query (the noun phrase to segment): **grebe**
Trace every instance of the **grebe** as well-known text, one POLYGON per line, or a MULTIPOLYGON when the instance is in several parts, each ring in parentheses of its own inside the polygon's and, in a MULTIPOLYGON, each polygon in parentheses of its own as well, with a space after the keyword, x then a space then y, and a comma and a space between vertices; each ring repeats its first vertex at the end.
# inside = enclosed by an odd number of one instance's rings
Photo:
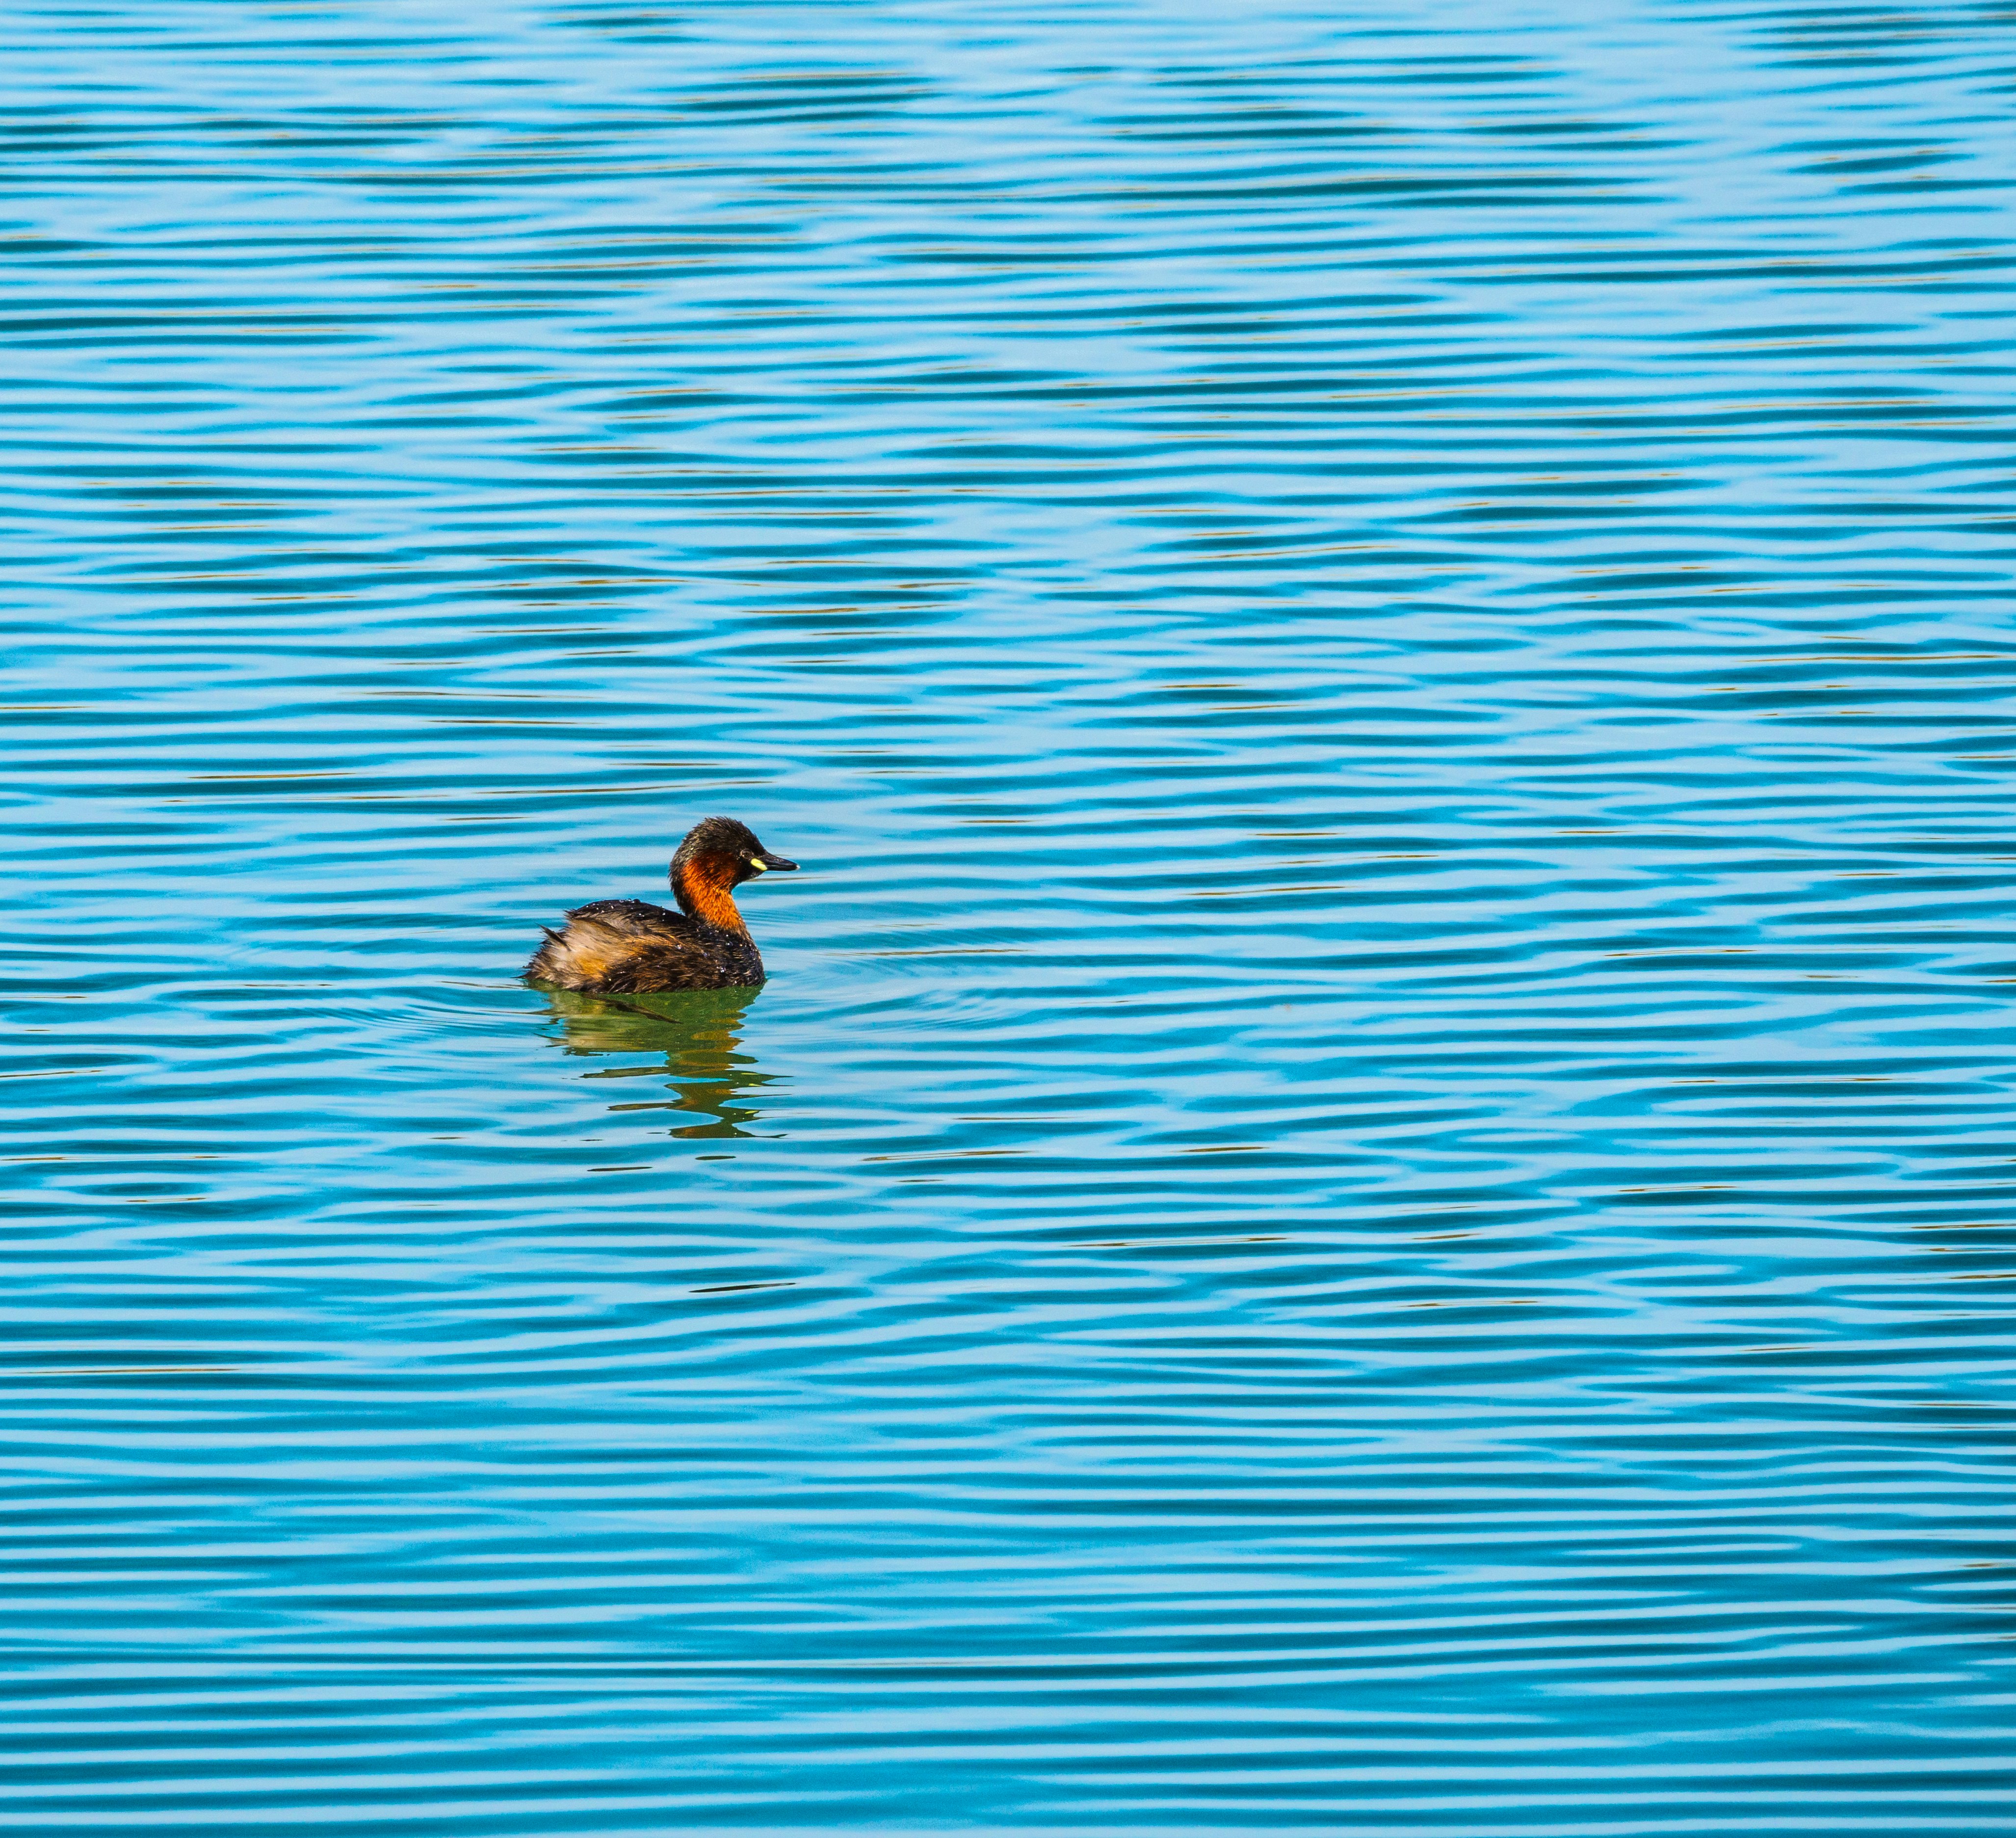
POLYGON ((697 824, 681 843, 671 863, 670 879, 679 912, 638 900, 601 900, 571 911, 563 931, 543 928, 547 937, 522 973, 527 978, 577 991, 604 994, 754 987, 765 982, 763 963, 733 898, 734 887, 766 871, 794 871, 797 864, 765 851, 748 827, 733 819, 714 816, 697 824))

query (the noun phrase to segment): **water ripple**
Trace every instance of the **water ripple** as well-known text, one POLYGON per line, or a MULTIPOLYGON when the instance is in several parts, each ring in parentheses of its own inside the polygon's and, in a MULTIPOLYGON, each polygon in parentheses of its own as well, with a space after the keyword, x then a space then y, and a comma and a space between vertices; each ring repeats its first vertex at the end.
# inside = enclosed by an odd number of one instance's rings
POLYGON ((164 5, 17 14, 4 239, 16 545, 1 694, 14 746, 9 847, 30 937, 7 962, 13 1340, 6 1355, 13 1723, 0 1769, 19 1829, 556 1833, 789 1829, 1981 1834, 2007 1829, 2010 1208, 2007 869, 2007 7, 1535 9, 1501 21, 1330 8, 797 6, 164 5), (539 924, 585 897, 652 893, 686 822, 736 812, 807 869, 747 897, 772 983, 703 1000, 542 996, 514 980, 539 924))

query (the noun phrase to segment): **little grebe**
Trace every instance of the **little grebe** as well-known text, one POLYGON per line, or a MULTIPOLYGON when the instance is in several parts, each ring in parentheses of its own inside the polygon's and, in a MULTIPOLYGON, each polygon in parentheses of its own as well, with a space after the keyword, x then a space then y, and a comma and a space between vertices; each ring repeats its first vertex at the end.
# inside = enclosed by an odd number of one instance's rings
POLYGON ((757 986, 765 980, 762 962, 733 897, 734 887, 766 871, 794 871, 798 865, 765 850, 751 830, 734 819, 717 817, 701 820, 685 837, 671 861, 669 877, 679 912, 638 900, 601 900, 571 911, 563 931, 545 928, 546 939, 522 973, 527 978, 573 990, 607 994, 757 986))

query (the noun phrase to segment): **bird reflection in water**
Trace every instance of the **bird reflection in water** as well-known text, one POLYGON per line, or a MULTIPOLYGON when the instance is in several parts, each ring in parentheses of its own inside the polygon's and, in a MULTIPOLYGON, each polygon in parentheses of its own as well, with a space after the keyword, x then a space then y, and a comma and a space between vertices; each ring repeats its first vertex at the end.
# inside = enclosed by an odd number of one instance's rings
POLYGON ((754 1056, 740 1052, 740 1017, 760 991, 756 987, 595 996, 555 988, 542 989, 550 1015, 560 1023, 563 1049, 574 1055, 663 1053, 664 1065, 611 1066, 587 1073, 586 1078, 617 1079, 658 1077, 669 1070, 673 1098, 614 1104, 614 1111, 669 1110, 693 1113, 697 1121, 673 1128, 671 1135, 684 1138, 747 1137, 761 1111, 744 1096, 775 1081, 756 1069, 754 1056))

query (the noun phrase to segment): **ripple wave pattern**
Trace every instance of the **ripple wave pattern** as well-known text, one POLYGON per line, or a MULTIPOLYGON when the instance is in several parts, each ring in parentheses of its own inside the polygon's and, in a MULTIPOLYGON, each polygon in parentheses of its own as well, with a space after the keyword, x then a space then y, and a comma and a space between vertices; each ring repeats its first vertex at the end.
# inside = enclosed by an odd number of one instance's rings
POLYGON ((853 1829, 1543 1835, 2016 1833, 2010 1299, 2016 1290, 2009 338, 2016 14, 2007 4, 1316 5, 866 4, 160 4, 16 9, 5 128, 9 822, 7 1321, 0 1479, 9 1576, 0 1791, 14 1831, 304 1831, 339 1838, 853 1829), (686 825, 723 811, 806 868, 744 896, 773 979, 760 994, 611 1005, 518 984, 538 925, 589 897, 651 894, 686 825))

